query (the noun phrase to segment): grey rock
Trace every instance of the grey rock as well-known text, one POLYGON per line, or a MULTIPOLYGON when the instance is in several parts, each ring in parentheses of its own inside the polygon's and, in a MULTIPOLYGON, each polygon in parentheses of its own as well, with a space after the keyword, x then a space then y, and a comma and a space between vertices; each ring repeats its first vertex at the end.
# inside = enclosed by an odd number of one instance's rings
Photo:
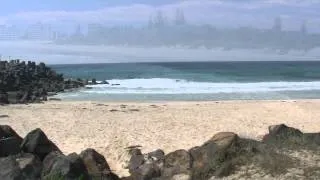
POLYGON ((10 155, 15 155, 20 153, 21 152, 20 145, 22 143, 22 139, 15 137, 8 137, 10 138, 6 138, 0 139, 0 157, 6 157, 10 155))
POLYGON ((31 153, 37 155, 42 161, 45 157, 45 156, 54 151, 60 151, 58 147, 51 141, 50 141, 42 130, 38 128, 39 129, 36 129, 27 134, 28 135, 24 138, 22 143, 21 144, 21 150, 27 153, 31 153))
POLYGON ((55 151, 56 152, 52 152, 48 155, 46 157, 43 161, 43 165, 42 176, 43 179, 50 178, 58 177, 62 178, 66 180, 77 180, 81 178, 85 179, 89 179, 89 176, 85 166, 82 160, 78 155, 74 153, 67 156, 64 155, 59 152, 55 151))
POLYGON ((149 158, 150 158, 154 161, 159 161, 164 159, 165 155, 164 151, 160 149, 158 149, 154 151, 147 154, 149 158))
POLYGON ((106 160, 103 155, 100 154, 93 149, 86 149, 80 153, 80 156, 84 163, 90 175, 107 175, 111 173, 110 167, 109 166, 106 160))
POLYGON ((41 175, 42 165, 41 161, 35 156, 31 154, 18 154, 20 155, 11 156, 4 158, 0 158, 0 179, 3 180, 40 180, 41 175))
MULTIPOLYGON (((219 133, 212 137, 211 139, 201 146, 190 150, 189 151, 193 160, 192 167, 192 179, 208 179, 213 176, 219 176, 223 175, 218 173, 222 172, 218 169, 224 166, 224 163, 228 163, 228 161, 237 150, 238 135, 230 132, 222 132, 224 133, 219 133)), ((224 173, 226 171, 222 171, 224 173)))
POLYGON ((6 125, 0 125, 0 139, 4 138, 15 137, 22 140, 22 139, 10 126, 6 125))
POLYGON ((189 174, 190 176, 192 164, 192 158, 189 152, 185 150, 178 150, 176 151, 175 151, 166 155, 165 157, 164 166, 162 172, 162 176, 169 177, 171 177, 178 174, 189 174))
POLYGON ((137 169, 131 173, 131 177, 132 176, 134 180, 149 180, 153 178, 160 177, 161 175, 161 171, 159 167, 157 165, 153 164, 144 164, 140 166, 137 169))

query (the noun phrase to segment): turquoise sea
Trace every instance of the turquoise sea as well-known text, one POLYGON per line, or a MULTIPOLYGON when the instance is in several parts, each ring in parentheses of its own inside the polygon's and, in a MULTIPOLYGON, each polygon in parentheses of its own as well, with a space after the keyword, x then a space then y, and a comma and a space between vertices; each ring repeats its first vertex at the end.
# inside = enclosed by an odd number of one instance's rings
POLYGON ((58 97, 68 100, 85 100, 118 101, 193 101, 224 100, 281 99, 307 99, 320 98, 320 62, 314 61, 287 61, 283 62, 279 61, 247 62, 183 62, 149 63, 84 64, 62 65, 51 65, 52 68, 70 78, 83 78, 90 79, 95 78, 99 81, 107 80, 111 84, 121 84, 117 86, 107 85, 101 85, 91 86, 93 89, 82 89, 78 91, 59 94, 58 97))

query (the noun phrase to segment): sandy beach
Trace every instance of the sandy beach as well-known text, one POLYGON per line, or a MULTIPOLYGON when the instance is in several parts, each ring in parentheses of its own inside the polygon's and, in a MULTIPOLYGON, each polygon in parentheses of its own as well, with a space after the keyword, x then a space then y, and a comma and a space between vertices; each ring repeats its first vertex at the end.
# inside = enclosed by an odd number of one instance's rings
POLYGON ((268 130, 268 126, 282 123, 300 129, 304 132, 320 132, 320 100, 287 100, 285 101, 230 101, 208 102, 161 102, 157 103, 91 102, 49 102, 42 104, 0 106, 0 115, 9 115, 0 119, 0 124, 10 125, 22 137, 35 128, 41 128, 54 143, 65 153, 80 152, 87 148, 94 148, 105 156, 112 169, 120 175, 128 175, 128 171, 124 169, 128 156, 125 147, 141 144, 143 152, 147 152, 161 148, 167 153, 179 149, 186 149, 200 145, 218 132, 231 131, 242 137, 248 137, 259 140, 268 130))

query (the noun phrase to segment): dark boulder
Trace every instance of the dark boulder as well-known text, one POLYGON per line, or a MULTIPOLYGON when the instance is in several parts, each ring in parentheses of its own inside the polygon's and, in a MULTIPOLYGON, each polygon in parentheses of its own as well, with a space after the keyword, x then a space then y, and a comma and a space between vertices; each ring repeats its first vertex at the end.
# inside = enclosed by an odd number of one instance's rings
POLYGON ((192 180, 191 175, 187 174, 178 174, 174 175, 170 177, 163 176, 155 178, 152 178, 152 180, 192 180))
POLYGON ((144 163, 144 157, 140 149, 138 148, 140 147, 130 147, 126 148, 128 149, 129 155, 131 155, 131 158, 130 158, 128 166, 129 172, 133 171, 138 168, 138 167, 144 163))
POLYGON ((162 172, 162 176, 167 177, 173 177, 174 175, 183 174, 190 174, 192 165, 192 160, 191 156, 189 152, 185 150, 178 150, 168 154, 165 156, 164 165, 162 172))
POLYGON ((0 104, 8 104, 9 103, 8 94, 5 92, 0 92, 0 104))
POLYGON ((23 180, 21 169, 20 169, 18 164, 13 156, 11 156, 4 158, 0 158, 0 179, 3 180, 23 180))
POLYGON ((129 177, 121 177, 120 180, 132 180, 136 180, 132 178, 134 177, 130 176, 127 176, 129 177))
POLYGON ((100 83, 101 84, 109 84, 109 82, 105 80, 100 83))
POLYGON ((129 161, 129 171, 130 173, 134 173, 136 170, 137 169, 142 165, 143 165, 145 161, 144 156, 145 155, 139 154, 136 154, 132 155, 129 161))
POLYGON ((300 130, 290 127, 289 127, 284 124, 280 124, 280 125, 269 126, 269 135, 272 136, 285 137, 283 138, 294 136, 302 136, 303 134, 300 130))
POLYGON ((270 126, 269 129, 269 134, 265 135, 263 138, 263 142, 270 144, 281 145, 287 145, 289 146, 301 143, 302 137, 303 139, 303 134, 300 130, 290 127, 287 126, 283 124, 281 124, 279 125, 270 126))
POLYGON ((55 151, 56 152, 52 152, 48 155, 47 155, 43 161, 43 166, 42 177, 43 179, 58 178, 56 179, 62 178, 66 180, 67 180, 90 179, 86 168, 80 156, 74 153, 67 156, 64 155, 59 152, 55 151))
POLYGON ((22 140, 22 139, 10 126, 6 125, 0 125, 0 139, 5 138, 14 137, 22 140))
POLYGON ((165 154, 163 150, 159 149, 156 150, 147 154, 147 155, 149 159, 151 158, 154 162, 155 160, 155 162, 164 160, 165 154))
POLYGON ((320 145, 320 133, 303 133, 299 130, 295 128, 286 126, 287 125, 281 124, 280 125, 276 125, 272 126, 269 127, 269 133, 263 137, 263 142, 274 145, 283 146, 289 148, 299 146, 301 147, 318 146, 320 145))
POLYGON ((42 168, 42 164, 40 160, 35 156, 31 154, 18 154, 20 155, 11 156, 4 158, 0 158, 0 179, 3 180, 40 180, 42 168))
POLYGON ((113 173, 108 173, 110 174, 104 174, 97 176, 95 176, 91 175, 92 180, 101 180, 99 179, 104 180, 120 180, 120 179, 117 175, 113 173))
POLYGON ((67 156, 68 161, 69 159, 70 165, 70 170, 69 168, 70 173, 75 175, 76 177, 78 173, 80 176, 77 177, 82 177, 84 179, 88 179, 89 177, 88 172, 85 165, 83 161, 79 155, 75 153, 72 153, 67 156))
POLYGON ((49 98, 49 101, 61 101, 61 99, 59 98, 49 98))
POLYGON ((162 176, 161 175, 161 170, 157 165, 153 163, 149 164, 146 163, 140 166, 132 172, 131 173, 131 177, 135 180, 148 180, 162 176))
POLYGON ((163 166, 164 152, 161 150, 157 150, 146 154, 142 154, 139 148, 131 148, 128 153, 132 155, 131 156, 129 163, 129 171, 131 175, 131 176, 126 179, 143 180, 147 180, 161 176, 161 167, 163 166))
POLYGON ((57 93, 55 92, 48 92, 47 95, 49 97, 57 95, 57 93))
POLYGON ((6 157, 10 155, 15 155, 21 152, 20 145, 22 143, 22 139, 20 139, 16 137, 8 137, 10 138, 6 138, 0 139, 0 157, 6 157))
POLYGON ((96 79, 94 79, 96 78, 92 79, 91 84, 96 85, 97 83, 96 79))
POLYGON ((110 174, 111 171, 109 166, 106 160, 103 155, 100 154, 93 149, 86 149, 80 153, 80 156, 84 163, 87 169, 89 174, 92 175, 98 176, 99 175, 105 175, 110 174))
POLYGON ((30 96, 31 98, 31 93, 27 91, 28 92, 24 92, 22 97, 19 99, 19 103, 22 103, 23 104, 28 102, 30 101, 28 100, 31 100, 30 96))
POLYGON ((311 145, 313 144, 319 146, 320 146, 320 133, 305 133, 304 135, 304 139, 306 142, 307 143, 311 145))
POLYGON ((21 170, 24 179, 29 180, 40 179, 41 175, 42 167, 42 163, 38 157, 32 154, 24 153, 26 154, 21 154, 17 156, 16 157, 16 162, 18 162, 19 167, 21 170))
POLYGON ((189 151, 193 160, 192 167, 192 179, 208 179, 213 176, 222 176, 220 167, 221 168, 225 167, 229 160, 233 158, 237 151, 238 136, 236 134, 229 132, 222 132, 224 133, 219 133, 214 136, 208 141, 206 143, 199 147, 194 148, 189 151))
POLYGON ((16 91, 11 91, 6 93, 8 93, 8 100, 10 104, 15 104, 19 103, 21 98, 22 98, 23 94, 20 93, 22 92, 16 91))
POLYGON ((22 151, 23 151, 27 153, 32 153, 36 155, 42 160, 46 157, 45 156, 54 151, 60 151, 56 145, 51 141, 50 141, 42 130, 38 128, 39 129, 36 129, 27 134, 28 135, 24 138, 22 143, 21 146, 22 151))
POLYGON ((4 157, 17 154, 21 152, 20 145, 22 143, 22 139, 10 126, 4 125, 0 125, 0 157, 4 157))

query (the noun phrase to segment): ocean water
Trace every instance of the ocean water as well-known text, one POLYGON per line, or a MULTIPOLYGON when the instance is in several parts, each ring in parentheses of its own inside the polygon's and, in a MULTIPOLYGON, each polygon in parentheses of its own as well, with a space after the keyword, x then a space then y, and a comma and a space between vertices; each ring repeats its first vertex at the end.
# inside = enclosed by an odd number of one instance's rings
POLYGON ((284 61, 286 62, 275 61, 267 62, 177 62, 155 63, 129 63, 107 64, 85 64, 63 65, 51 65, 52 68, 70 78, 83 78, 90 79, 95 78, 99 81, 107 80, 111 84, 107 85, 88 86, 92 89, 82 89, 78 91, 59 94, 58 97, 69 100, 134 101, 197 101, 220 100, 245 100, 262 99, 266 100, 277 99, 307 99, 320 98, 320 62, 314 61, 284 61), (110 85, 112 84, 121 84, 116 86, 110 85))

